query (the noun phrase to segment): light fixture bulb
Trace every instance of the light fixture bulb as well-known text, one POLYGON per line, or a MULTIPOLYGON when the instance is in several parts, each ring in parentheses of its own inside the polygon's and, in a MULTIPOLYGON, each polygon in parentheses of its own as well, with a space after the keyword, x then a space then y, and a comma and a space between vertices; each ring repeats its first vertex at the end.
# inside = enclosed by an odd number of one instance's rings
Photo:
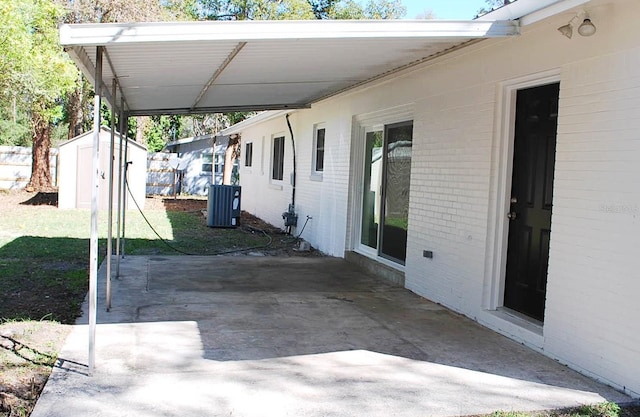
POLYGON ((571 39, 572 35, 572 27, 569 23, 558 28, 558 31, 563 35, 570 39, 571 39))
POLYGON ((589 18, 585 18, 581 25, 578 28, 578 33, 582 36, 591 36, 596 33, 596 28, 589 18))

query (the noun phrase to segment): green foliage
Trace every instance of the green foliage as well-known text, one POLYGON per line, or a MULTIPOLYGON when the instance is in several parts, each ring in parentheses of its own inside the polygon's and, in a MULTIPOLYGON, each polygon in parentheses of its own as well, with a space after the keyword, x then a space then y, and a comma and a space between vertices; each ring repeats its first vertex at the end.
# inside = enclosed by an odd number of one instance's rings
POLYGON ((74 87, 77 71, 68 57, 59 46, 57 24, 63 13, 62 9, 49 0, 15 0, 0 3, 0 37, 6 40, 0 44, 0 77, 1 95, 5 99, 14 95, 18 95, 18 102, 32 113, 39 113, 45 120, 53 122, 62 115, 58 100, 65 92, 74 87))
POLYGON ((330 19, 330 12, 334 7, 335 3, 339 0, 308 0, 316 19, 330 19))
POLYGON ((403 17, 406 13, 406 9, 402 4, 401 0, 369 0, 364 6, 354 0, 190 0, 189 12, 199 20, 279 20, 294 19, 298 20, 321 19, 390 19, 403 17))
POLYGON ((281 20, 290 19, 303 20, 314 19, 314 13, 311 4, 305 0, 197 0, 194 9, 199 20, 281 20))
MULTIPOLYGON (((199 20, 199 0, 164 0, 163 5, 166 12, 177 20, 199 20)), ((164 20, 174 20, 169 18, 164 20)))
POLYGON ((491 414, 490 413, 490 417, 532 417, 530 413, 514 411, 497 411, 491 414))
MULTIPOLYGON (((111 126, 111 111, 108 107, 107 104, 103 103, 101 111, 101 125, 110 128, 111 126)), ((137 120, 134 116, 127 119, 128 122, 126 136, 129 138, 136 138, 137 120)), ((120 120, 119 115, 116 115, 115 125, 116 131, 119 131, 119 126, 120 120)), ((85 130, 87 131, 92 129, 92 125, 85 130)), ((179 118, 179 116, 175 116, 173 117, 179 118)))
POLYGON ((162 150, 167 142, 177 139, 180 132, 181 124, 181 118, 177 116, 151 116, 151 123, 146 126, 144 134, 149 152, 157 152, 162 150))
POLYGON ((19 146, 27 146, 31 144, 31 138, 29 122, 29 116, 21 109, 15 108, 16 112, 14 114, 12 108, 7 108, 1 100, 0 102, 0 145, 19 146))
POLYGON ((67 23, 102 23, 125 22, 147 22, 169 20, 176 20, 184 17, 182 4, 185 0, 160 1, 155 0, 56 0, 64 6, 66 12, 63 20, 67 23), (164 7, 165 2, 172 7, 164 7))
POLYGON ((59 46, 57 24, 64 11, 50 0, 15 0, 0 2, 0 45, 0 115, 3 119, 0 125, 0 143, 19 145, 28 145, 31 141, 31 127, 28 120, 36 118, 50 124, 57 124, 63 116, 60 97, 74 86, 77 75, 77 70, 68 57, 59 46))
POLYGON ((340 0, 333 3, 326 13, 326 19, 356 20, 363 19, 395 19, 402 18, 406 13, 406 9, 400 0, 369 0, 364 6, 357 1, 353 0, 340 0))
POLYGON ((613 402, 604 402, 596 404, 589 405, 585 405, 578 408, 578 417, 618 417, 621 410, 620 406, 613 402))
POLYGON ((254 115, 256 113, 250 112, 234 112, 232 113, 225 113, 224 115, 228 120, 229 126, 240 122, 254 115))
POLYGON ((595 404, 585 405, 575 408, 553 410, 529 413, 531 412, 511 411, 497 411, 487 416, 488 417, 620 417, 621 409, 619 405, 613 402, 603 402, 595 404))
POLYGON ((51 133, 51 142, 54 147, 61 143, 68 139, 68 123, 62 122, 54 124, 51 133))
POLYGON ((400 0, 370 0, 365 7, 365 14, 368 19, 395 19, 403 17, 406 13, 406 9, 400 0))

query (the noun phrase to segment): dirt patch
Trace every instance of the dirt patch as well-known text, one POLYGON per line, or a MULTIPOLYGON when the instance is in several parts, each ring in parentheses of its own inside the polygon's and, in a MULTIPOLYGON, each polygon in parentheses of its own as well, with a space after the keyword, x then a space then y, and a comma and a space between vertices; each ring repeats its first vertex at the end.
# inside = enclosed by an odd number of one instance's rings
MULTIPOLYGON (((269 244, 264 247, 229 253, 230 255, 271 256, 323 256, 323 254, 312 247, 307 250, 299 250, 301 238, 285 234, 283 230, 247 212, 242 211, 239 226, 240 229, 248 233, 261 234, 268 236, 269 244)), ((145 211, 152 210, 165 210, 171 212, 190 212, 198 216, 205 216, 207 208, 207 197, 189 196, 165 197, 167 196, 149 196, 145 202, 145 211)))
POLYGON ((204 210, 207 208, 207 197, 191 196, 177 196, 176 198, 169 196, 149 196, 146 198, 144 210, 163 210, 177 212, 194 212, 204 210))
POLYGON ((60 350, 70 330, 70 326, 52 322, 42 322, 31 321, 27 322, 11 322, 0 324, 0 416, 14 417, 21 416, 29 416, 46 382, 60 350))

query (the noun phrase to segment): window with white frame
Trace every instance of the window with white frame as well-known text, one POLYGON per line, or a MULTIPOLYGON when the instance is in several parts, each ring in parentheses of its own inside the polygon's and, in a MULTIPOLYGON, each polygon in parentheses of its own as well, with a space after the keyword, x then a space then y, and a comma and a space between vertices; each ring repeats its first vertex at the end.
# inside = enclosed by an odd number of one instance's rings
POLYGON ((325 142, 326 129, 324 124, 316 124, 314 127, 313 152, 312 163, 313 174, 322 174, 324 170, 325 142))
POLYGON ((272 167, 272 180, 283 180, 284 162, 284 144, 285 140, 284 136, 273 137, 272 167))
POLYGON ((250 142, 245 144, 245 166, 247 167, 251 167, 252 165, 253 146, 253 142, 250 142))
POLYGON ((211 173, 213 168, 213 153, 209 152, 205 152, 201 153, 201 172, 206 173, 211 173))
POLYGON ((214 162, 215 170, 215 174, 219 174, 223 173, 224 159, 224 154, 215 154, 214 162))

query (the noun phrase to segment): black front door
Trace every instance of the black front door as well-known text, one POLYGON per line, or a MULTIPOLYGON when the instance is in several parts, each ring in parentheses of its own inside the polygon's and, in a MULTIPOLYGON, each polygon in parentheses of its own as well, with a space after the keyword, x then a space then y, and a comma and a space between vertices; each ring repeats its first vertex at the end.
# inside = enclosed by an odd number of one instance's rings
POLYGON ((552 208, 553 179, 554 173, 558 107, 559 83, 518 90, 516 105, 516 118, 512 182, 508 244, 504 302, 505 306, 541 321, 544 317, 552 208))

